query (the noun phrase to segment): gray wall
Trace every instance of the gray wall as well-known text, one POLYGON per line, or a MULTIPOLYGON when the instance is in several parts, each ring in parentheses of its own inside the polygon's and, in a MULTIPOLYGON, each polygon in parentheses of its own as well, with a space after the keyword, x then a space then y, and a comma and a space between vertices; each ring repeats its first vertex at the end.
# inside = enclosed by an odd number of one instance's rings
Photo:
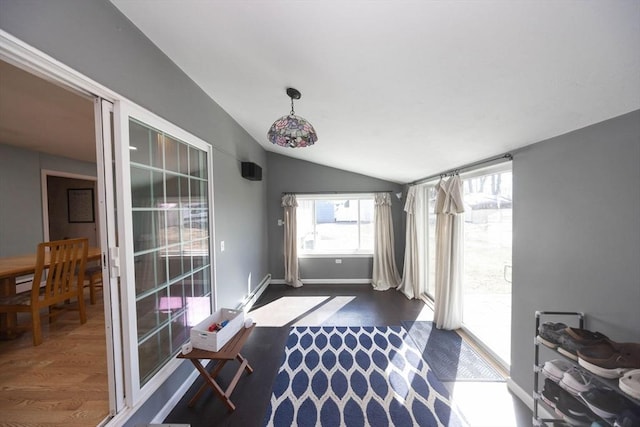
MULTIPOLYGON (((404 190, 402 185, 370 177, 287 157, 270 152, 267 153, 268 177, 267 193, 268 207, 269 268, 274 279, 284 279, 283 245, 284 231, 283 227, 277 225, 277 220, 283 218, 283 209, 280 204, 282 192, 306 193, 321 192, 369 192, 390 190, 395 193, 404 190)), ((301 279, 370 279, 372 271, 372 258, 343 258, 343 264, 336 264, 334 258, 303 258, 299 262, 301 279)), ((396 261, 401 274, 404 249, 404 218, 403 205, 404 201, 392 196, 392 211, 394 226, 396 261)))
MULTIPOLYGON (((0 28, 85 75, 206 141, 214 146, 214 212, 216 229, 218 305, 233 307, 268 273, 266 223, 266 184, 246 181, 240 175, 240 161, 252 161, 266 167, 265 152, 227 113, 214 102, 107 0, 39 0, 0 0, 0 28), (225 239, 226 252, 220 253, 219 238, 225 239)), ((128 424, 134 425, 151 420, 193 368, 186 365, 174 375, 137 413, 128 424)), ((16 202, 26 200, 30 209, 33 200, 14 195, 16 202)))
MULTIPOLYGON (((282 228, 275 223, 281 217, 280 192, 401 190, 401 186, 272 154, 266 154, 236 122, 208 97, 106 0, 0 1, 0 28, 214 145, 214 170, 218 297, 220 305, 233 305, 268 272, 282 279, 282 228), (261 164, 266 181, 252 182, 241 179, 238 166, 241 159, 261 164), (219 240, 225 240, 226 252, 220 253, 219 240)), ((589 314, 587 326, 602 331, 617 340, 640 341, 640 236, 640 161, 639 134, 640 112, 627 115, 540 143, 514 153, 514 210, 512 378, 526 390, 532 389, 532 355, 533 313, 539 309, 581 310, 589 314)), ((23 180, 11 180, 11 189, 3 174, 0 187, 5 202, 0 205, 0 216, 17 207, 41 212, 40 198, 26 197, 26 190, 39 184, 39 170, 27 159, 20 159, 12 166, 33 172, 23 180)), ((193 368, 184 365, 129 422, 129 426, 150 421, 193 368)), ((393 213, 395 222, 396 254, 400 265, 404 235, 401 203, 395 203, 393 213)), ((360 276, 353 265, 344 273, 333 270, 326 274, 360 276)), ((1 230, 0 241, 10 237, 1 230)), ((31 219, 23 226, 32 227, 31 219)))
POLYGON ((99 221, 98 214, 97 185, 95 180, 88 180, 69 178, 57 176, 47 176, 47 199, 49 231, 49 239, 50 241, 76 237, 84 237, 88 238, 88 243, 90 247, 100 247, 100 241, 97 230, 99 221), (68 189, 93 189, 93 222, 69 222, 69 198, 68 189))
POLYGON ((516 153, 513 160, 514 192, 513 289, 511 374, 514 381, 528 392, 532 391, 534 315, 536 310, 583 311, 586 315, 586 328, 603 332, 613 340, 640 342, 640 110, 530 146, 516 153))
POLYGON ((42 206, 41 170, 45 169, 78 174, 88 176, 96 176, 96 168, 95 164, 46 154, 5 145, 0 140, 0 193, 3 201, 0 205, 0 257, 10 256, 34 253, 37 245, 44 240, 42 206))

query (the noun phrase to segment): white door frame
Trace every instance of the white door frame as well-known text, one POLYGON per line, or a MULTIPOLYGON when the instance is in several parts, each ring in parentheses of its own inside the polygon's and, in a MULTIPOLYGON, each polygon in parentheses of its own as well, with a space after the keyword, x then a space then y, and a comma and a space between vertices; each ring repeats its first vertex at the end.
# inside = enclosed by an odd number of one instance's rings
MULTIPOLYGON (((213 147, 206 142, 149 111, 130 102, 122 101, 114 103, 114 135, 117 185, 120 190, 116 197, 119 208, 117 221, 118 225, 119 244, 121 253, 119 258, 121 279, 128 283, 135 283, 133 228, 131 210, 132 212, 129 137, 129 125, 131 117, 207 153, 207 166, 209 179, 208 192, 210 225, 214 224, 214 185, 212 173, 213 165, 213 147)), ((142 402, 166 380, 185 361, 174 358, 163 366, 163 369, 145 384, 141 386, 139 377, 138 336, 136 310, 136 291, 134 286, 121 286, 122 327, 123 347, 131 350, 124 353, 125 394, 127 405, 133 406, 142 402)), ((212 226, 210 230, 209 245, 211 272, 215 272, 215 238, 212 226)), ((211 310, 216 310, 216 288, 215 277, 211 276, 212 291, 211 310)))
MULTIPOLYGON (((32 74, 77 93, 86 95, 95 100, 101 98, 111 100, 124 99, 120 95, 106 88, 20 40, 0 29, 0 59, 16 66, 32 74)), ((122 343, 119 333, 120 329, 119 298, 107 302, 110 289, 109 284, 105 282, 105 326, 107 350, 106 354, 108 370, 109 396, 109 413, 101 425, 117 425, 135 412, 134 408, 124 408, 122 404, 125 398, 117 393, 123 393, 122 388, 117 386, 122 380, 122 343)), ((102 133, 96 130, 97 171, 98 177, 81 176, 82 178, 97 181, 99 200, 103 193, 103 188, 114 185, 110 183, 106 183, 100 174, 102 166, 97 162, 102 158, 102 133)), ((106 215, 98 215, 99 235, 101 242, 103 266, 108 263, 107 255, 108 247, 104 245, 107 233, 106 215)), ((46 178, 43 172, 41 176, 44 181, 43 190, 43 214, 47 216, 44 232, 48 239, 48 212, 46 212, 46 178)), ((53 171, 57 176, 65 175, 69 177, 78 177, 78 175, 53 171)), ((96 128, 101 121, 101 115, 95 115, 96 128)))
MULTIPOLYGON (((115 105, 114 118, 119 116, 118 108, 123 105, 153 116, 160 120, 164 120, 117 93, 96 82, 10 34, 0 28, 0 59, 54 83, 87 95, 98 101, 105 100, 115 105)), ((127 421, 144 403, 159 386, 182 364, 175 359, 163 368, 163 373, 132 396, 122 396, 124 383, 121 354, 131 354, 128 344, 122 340, 119 320, 121 307, 125 318, 136 313, 126 313, 128 307, 122 304, 120 299, 110 294, 117 291, 116 286, 109 286, 104 295, 110 295, 109 302, 105 301, 105 326, 107 330, 108 352, 107 357, 110 368, 115 364, 116 368, 109 372, 111 419, 104 422, 103 426, 120 425, 127 421), (116 385, 112 391, 111 385, 116 385)), ((98 165, 98 197, 110 197, 114 200, 113 181, 106 182, 105 177, 112 176, 106 170, 105 165, 98 165)), ((212 292, 214 309, 216 305, 215 257, 213 227, 213 182, 210 188, 211 245, 212 281, 212 292)), ((115 260, 119 259, 119 248, 102 246, 103 265, 108 264, 111 280, 118 269, 115 260)), ((103 134, 98 135, 98 125, 96 125, 96 148, 99 160, 106 161, 105 152, 110 147, 111 141, 102 145, 103 134)), ((112 230, 107 229, 105 214, 100 220, 101 244, 103 244, 112 230)), ((102 105, 96 105, 96 111, 102 111, 102 115, 96 115, 96 121, 101 123, 105 117, 105 111, 102 105)), ((120 194, 115 196, 120 204, 129 189, 121 188, 120 194)), ((175 126, 176 133, 184 132, 191 138, 200 139, 175 126)), ((124 282, 121 287, 127 288, 127 275, 118 278, 124 282)), ((121 247, 125 239, 131 239, 131 236, 119 236, 121 247)), ((209 154, 209 170, 212 170, 212 156, 209 154)), ((121 132, 115 128, 116 141, 121 132)), ((116 157, 120 155, 119 150, 115 150, 116 157)), ((123 159, 116 158, 116 164, 123 159)), ((198 376, 194 371, 193 380, 198 376)), ((120 229, 123 224, 117 224, 120 229)), ((115 143, 122 145, 122 141, 115 143)))

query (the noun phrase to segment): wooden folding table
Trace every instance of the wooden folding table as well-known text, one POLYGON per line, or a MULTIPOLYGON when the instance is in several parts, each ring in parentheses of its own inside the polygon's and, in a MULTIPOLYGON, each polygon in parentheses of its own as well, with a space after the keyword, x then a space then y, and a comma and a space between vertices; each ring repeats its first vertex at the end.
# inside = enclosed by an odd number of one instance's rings
POLYGON ((187 354, 179 353, 176 358, 189 359, 193 364, 205 381, 198 391, 188 403, 188 407, 193 407, 207 387, 211 387, 219 398, 224 402, 230 411, 235 411, 235 405, 230 399, 231 394, 235 388, 244 370, 249 374, 253 373, 253 369, 245 358, 240 353, 247 339, 255 327, 255 323, 248 328, 243 328, 235 335, 220 350, 216 352, 199 349, 194 349, 187 354), (236 359, 240 364, 233 378, 224 391, 216 381, 216 378, 227 362, 236 359), (210 371, 207 371, 200 361, 202 359, 207 359, 216 361, 210 371))

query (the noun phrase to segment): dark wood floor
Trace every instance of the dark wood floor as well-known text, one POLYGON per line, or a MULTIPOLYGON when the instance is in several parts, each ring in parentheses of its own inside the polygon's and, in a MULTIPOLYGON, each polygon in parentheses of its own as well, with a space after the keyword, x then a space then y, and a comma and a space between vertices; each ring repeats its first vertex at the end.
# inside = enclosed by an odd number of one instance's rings
MULTIPOLYGON (((307 285, 296 289, 283 285, 270 285, 247 316, 253 318, 259 323, 245 345, 242 352, 254 369, 253 374, 242 377, 231 397, 237 408, 234 412, 229 413, 221 400, 216 398, 212 391, 207 391, 192 409, 186 404, 203 382, 200 377, 163 422, 189 424, 193 427, 208 426, 231 426, 246 427, 261 426, 271 394, 271 388, 284 354, 284 346, 291 325, 319 326, 379 326, 400 325, 403 320, 421 319, 428 310, 423 302, 416 300, 408 300, 401 293, 391 290, 383 292, 373 291, 370 285, 307 285)), ((236 368, 235 362, 229 362, 220 375, 220 381, 223 386, 230 381, 236 368)), ((524 409, 523 420, 531 420, 530 412, 522 405, 524 409)))

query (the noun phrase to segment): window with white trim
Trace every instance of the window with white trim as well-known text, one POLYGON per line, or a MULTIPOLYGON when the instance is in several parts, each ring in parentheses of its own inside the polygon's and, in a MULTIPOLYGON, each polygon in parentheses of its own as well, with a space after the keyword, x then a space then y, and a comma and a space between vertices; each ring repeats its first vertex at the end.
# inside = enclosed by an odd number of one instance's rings
POLYGON ((329 195, 298 195, 297 224, 298 254, 302 256, 323 255, 355 255, 359 254, 372 255, 374 243, 374 194, 331 194, 329 195))

